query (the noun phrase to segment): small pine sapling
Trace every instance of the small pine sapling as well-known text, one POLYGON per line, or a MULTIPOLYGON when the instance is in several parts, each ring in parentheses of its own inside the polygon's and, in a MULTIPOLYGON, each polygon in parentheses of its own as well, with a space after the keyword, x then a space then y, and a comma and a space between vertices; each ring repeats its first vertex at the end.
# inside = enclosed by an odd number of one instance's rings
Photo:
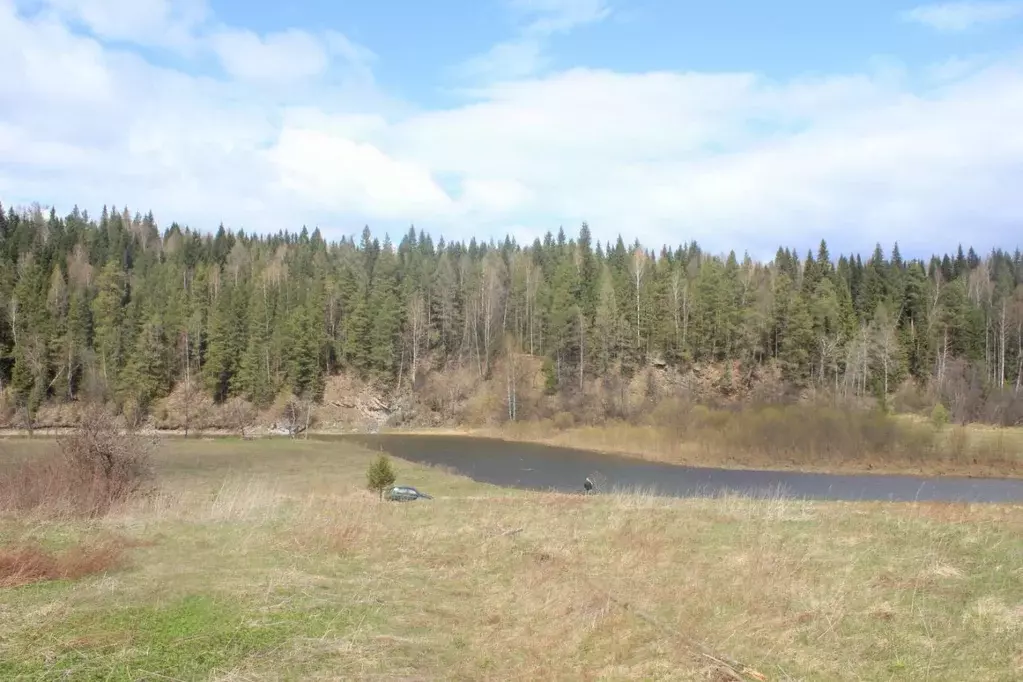
POLYGON ((396 475, 386 455, 381 454, 371 463, 367 472, 368 488, 372 491, 377 491, 382 500, 383 492, 387 488, 393 485, 396 479, 396 475))

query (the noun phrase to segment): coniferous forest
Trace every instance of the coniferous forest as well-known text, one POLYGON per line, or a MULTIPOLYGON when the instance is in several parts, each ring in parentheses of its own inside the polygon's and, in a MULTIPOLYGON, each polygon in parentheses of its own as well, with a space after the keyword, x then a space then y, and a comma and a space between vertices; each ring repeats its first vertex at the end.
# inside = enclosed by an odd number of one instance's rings
MULTIPOLYGON (((649 367, 681 372, 692 367, 723 366, 722 393, 741 392, 757 377, 773 372, 787 400, 808 393, 889 404, 892 395, 908 386, 944 404, 956 420, 1018 425, 1023 419, 1023 257, 1018 249, 980 254, 968 247, 922 260, 903 259, 896 244, 880 246, 868 257, 832 254, 823 240, 814 249, 780 247, 772 262, 756 262, 739 253, 710 254, 694 242, 655 249, 636 243, 594 241, 585 223, 573 235, 561 231, 529 244, 438 241, 414 228, 394 240, 363 230, 360 238, 326 242, 317 229, 258 236, 219 229, 213 235, 173 224, 159 226, 153 216, 104 207, 98 218, 76 208, 64 217, 35 208, 0 208, 0 385, 8 411, 32 415, 43 405, 100 399, 138 417, 185 380, 218 404, 238 397, 255 406, 269 405, 284 391, 314 402, 321 399, 327 378, 345 374, 413 395, 426 375, 458 371, 501 385, 508 370, 498 370, 505 358, 530 358, 540 363, 546 396, 571 395, 592 383, 633 376, 649 367)), ((520 418, 510 400, 494 408, 500 418, 520 418)))

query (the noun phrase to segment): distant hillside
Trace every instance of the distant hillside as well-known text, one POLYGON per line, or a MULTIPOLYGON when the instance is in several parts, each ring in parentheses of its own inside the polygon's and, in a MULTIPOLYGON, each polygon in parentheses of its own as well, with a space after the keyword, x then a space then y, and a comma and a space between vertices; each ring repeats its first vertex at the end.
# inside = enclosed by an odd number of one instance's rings
POLYGON ((9 425, 61 421, 78 400, 112 402, 132 423, 177 423, 205 410, 220 422, 280 413, 291 395, 314 406, 319 419, 341 422, 451 424, 546 418, 560 412, 585 422, 621 417, 658 396, 737 404, 827 397, 852 402, 877 401, 892 407, 899 392, 921 412, 942 401, 956 420, 1014 424, 1023 421, 1020 393, 1023 364, 1023 257, 1018 250, 978 256, 971 248, 921 261, 903 259, 895 244, 887 254, 880 245, 865 263, 859 256, 832 258, 824 242, 804 256, 782 247, 772 262, 706 254, 694 242, 654 252, 637 243, 594 243, 585 223, 572 239, 561 232, 530 244, 437 241, 412 229, 395 245, 364 230, 361 239, 327 243, 316 229, 257 236, 220 230, 212 236, 173 224, 161 230, 152 216, 104 207, 97 220, 77 209, 67 216, 0 208, 0 421, 9 425))

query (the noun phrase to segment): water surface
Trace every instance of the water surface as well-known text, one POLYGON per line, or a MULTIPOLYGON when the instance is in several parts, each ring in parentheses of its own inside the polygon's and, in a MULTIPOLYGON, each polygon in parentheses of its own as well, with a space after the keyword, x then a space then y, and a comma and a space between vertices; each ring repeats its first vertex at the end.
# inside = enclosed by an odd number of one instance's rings
POLYGON ((1023 480, 952 477, 927 477, 896 475, 850 475, 693 467, 650 462, 628 457, 567 448, 476 437, 386 434, 353 435, 315 437, 349 439, 371 448, 383 450, 399 458, 423 464, 447 466, 475 480, 502 486, 536 490, 581 491, 584 479, 590 475, 608 488, 640 489, 656 494, 676 496, 713 495, 728 492, 759 496, 783 495, 807 499, 841 500, 976 502, 990 503, 1023 502, 1023 480))

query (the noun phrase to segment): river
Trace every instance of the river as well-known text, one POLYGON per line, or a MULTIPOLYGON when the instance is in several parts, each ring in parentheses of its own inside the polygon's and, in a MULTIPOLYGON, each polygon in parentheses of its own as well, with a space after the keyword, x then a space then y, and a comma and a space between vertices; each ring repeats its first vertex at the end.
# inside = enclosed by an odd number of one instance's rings
POLYGON ((606 489, 640 490, 654 494, 676 496, 706 496, 729 492, 757 496, 783 496, 820 500, 925 501, 986 503, 1023 503, 1023 480, 955 477, 926 477, 895 475, 853 475, 692 467, 644 461, 635 458, 567 448, 463 436, 380 434, 354 434, 339 436, 311 436, 318 439, 349 439, 372 449, 382 450, 402 459, 424 464, 447 466, 472 479, 506 487, 573 492, 581 491, 584 478, 591 476, 606 489))

